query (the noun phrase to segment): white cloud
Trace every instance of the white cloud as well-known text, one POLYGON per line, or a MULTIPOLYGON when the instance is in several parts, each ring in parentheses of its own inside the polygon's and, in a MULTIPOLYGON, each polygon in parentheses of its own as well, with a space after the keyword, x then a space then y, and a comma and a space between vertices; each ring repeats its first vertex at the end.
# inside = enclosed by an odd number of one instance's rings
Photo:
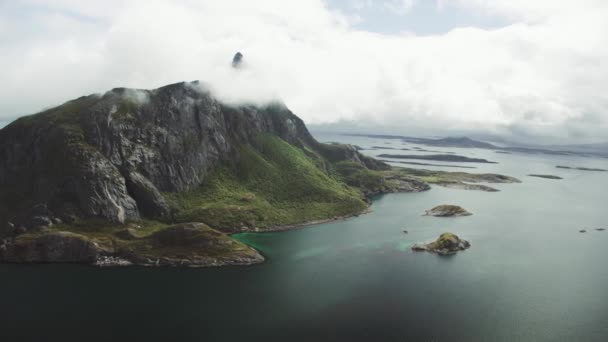
POLYGON ((398 15, 404 15, 409 13, 415 4, 417 0, 355 0, 350 3, 350 7, 355 10, 360 11, 364 11, 372 9, 378 9, 391 12, 398 15))
MULTIPOLYGON (((178 81, 198 79, 209 84, 220 97, 231 101, 282 98, 292 110, 310 123, 333 122, 340 120, 364 120, 399 127, 439 126, 457 129, 480 129, 498 132, 562 135, 577 138, 603 138, 608 127, 608 66, 604 62, 608 56, 608 10, 603 1, 556 1, 458 0, 440 3, 443 12, 452 6, 514 18, 515 24, 495 30, 461 28, 436 36, 386 35, 355 30, 346 16, 328 9, 320 0, 289 2, 280 0, 244 1, 124 1, 106 2, 62 0, 42 1, 30 0, 15 4, 0 3, 0 64, 3 69, 0 79, 0 119, 31 112, 87 93, 100 92, 119 86, 151 88, 178 81), (244 53, 245 68, 236 71, 229 67, 235 51, 244 53)), ((412 1, 398 1, 403 6, 412 1)))

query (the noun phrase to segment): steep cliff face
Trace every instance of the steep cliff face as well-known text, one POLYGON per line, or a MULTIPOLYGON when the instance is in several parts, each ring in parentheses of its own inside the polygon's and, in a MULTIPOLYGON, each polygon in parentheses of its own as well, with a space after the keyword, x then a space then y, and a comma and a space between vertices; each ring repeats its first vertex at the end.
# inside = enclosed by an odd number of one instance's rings
POLYGON ((259 135, 266 134, 277 137, 315 159, 320 169, 330 173, 328 166, 332 161, 349 160, 373 169, 387 168, 385 164, 362 156, 351 146, 318 144, 310 135, 303 122, 283 105, 278 103, 261 106, 232 106, 220 102, 196 82, 175 84, 152 90, 114 89, 104 94, 82 97, 41 113, 19 119, 0 131, 0 231, 31 230, 59 223, 69 224, 79 220, 96 218, 115 223, 122 223, 146 218, 170 221, 175 209, 170 207, 164 194, 185 193, 197 190, 219 168, 240 163, 245 146, 259 146, 259 135))

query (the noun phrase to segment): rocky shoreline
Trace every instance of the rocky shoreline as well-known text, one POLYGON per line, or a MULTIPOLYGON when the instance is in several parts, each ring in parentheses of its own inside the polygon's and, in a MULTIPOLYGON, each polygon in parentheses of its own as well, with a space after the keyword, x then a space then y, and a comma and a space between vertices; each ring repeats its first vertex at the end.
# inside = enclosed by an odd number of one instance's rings
POLYGON ((257 250, 230 238, 226 235, 213 230, 201 223, 189 223, 170 226, 143 237, 131 236, 111 239, 90 237, 81 234, 64 231, 55 231, 23 234, 11 240, 5 238, 0 245, 0 260, 6 263, 81 263, 100 267, 129 266, 163 266, 208 267, 231 265, 251 265, 263 262, 264 258, 257 250))
POLYGON ((295 224, 284 225, 276 226, 268 228, 261 230, 250 230, 237 233, 233 233, 235 234, 252 232, 253 233, 278 232, 282 232, 296 230, 306 228, 311 226, 323 224, 328 223, 346 221, 372 212, 371 205, 367 209, 360 213, 349 215, 341 216, 337 216, 332 218, 324 219, 313 220, 301 223, 295 224))

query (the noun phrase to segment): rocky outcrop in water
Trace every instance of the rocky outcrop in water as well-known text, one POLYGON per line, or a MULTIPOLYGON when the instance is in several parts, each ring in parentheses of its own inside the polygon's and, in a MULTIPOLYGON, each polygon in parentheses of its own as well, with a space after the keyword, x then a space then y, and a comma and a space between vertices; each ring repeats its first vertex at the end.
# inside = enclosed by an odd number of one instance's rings
POLYGON ((596 168, 578 167, 574 167, 558 165, 556 168, 565 169, 577 170, 584 171, 589 171, 604 172, 608 172, 608 170, 604 169, 596 168))
POLYGON ((426 251, 436 253, 442 255, 450 255, 467 249, 471 246, 469 242, 463 239, 460 239, 457 235, 450 233, 442 233, 438 239, 430 243, 426 244, 416 244, 411 247, 413 251, 426 251))
POLYGON ((429 216, 444 217, 450 217, 469 216, 473 214, 463 208, 459 206, 455 205, 439 205, 425 212, 425 215, 429 216))
POLYGON ((533 177, 549 179, 560 180, 564 178, 557 176, 553 175, 539 174, 530 174, 527 176, 533 177))

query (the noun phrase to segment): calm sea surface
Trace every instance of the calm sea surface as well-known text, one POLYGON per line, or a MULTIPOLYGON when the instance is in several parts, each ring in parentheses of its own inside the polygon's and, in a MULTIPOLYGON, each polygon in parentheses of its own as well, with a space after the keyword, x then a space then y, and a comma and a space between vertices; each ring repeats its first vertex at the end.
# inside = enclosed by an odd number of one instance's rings
MULTIPOLYGON (((522 184, 498 184, 501 192, 493 193, 436 188, 421 194, 390 194, 375 199, 372 213, 354 219, 282 233, 242 234, 235 237, 258 248, 269 260, 258 266, 208 269, 132 268, 101 269, 71 265, 0 265, 0 335, 3 341, 105 340, 154 341, 512 341, 608 341, 608 234, 594 229, 608 226, 608 173, 555 169, 556 165, 608 168, 607 159, 539 155, 499 154, 487 150, 421 147, 425 149, 451 151, 462 155, 493 160, 500 164, 460 164, 478 166, 466 172, 496 172, 520 178, 522 184), (472 242, 471 249, 449 258, 426 253, 413 253, 408 249, 413 243, 431 240, 448 230, 472 242), (460 218, 421 217, 423 211, 439 204, 458 204, 475 214, 460 218), (531 173, 560 175, 564 180, 552 180, 525 176, 531 173)), ((320 141, 352 142, 361 146, 414 147, 401 141, 321 135, 320 141)), ((395 151, 363 151, 371 155, 395 151)))

